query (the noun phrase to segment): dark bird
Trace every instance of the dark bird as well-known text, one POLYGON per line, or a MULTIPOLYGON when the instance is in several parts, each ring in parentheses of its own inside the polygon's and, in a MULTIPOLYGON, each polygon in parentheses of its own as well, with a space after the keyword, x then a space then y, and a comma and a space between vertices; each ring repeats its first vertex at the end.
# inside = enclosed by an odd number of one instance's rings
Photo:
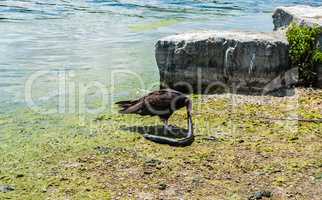
POLYGON ((188 132, 185 138, 181 139, 175 139, 162 136, 153 135, 149 134, 144 134, 144 137, 149 140, 159 143, 167 144, 175 146, 186 146, 191 144, 194 140, 192 118, 191 113, 192 107, 192 103, 190 99, 182 93, 171 89, 164 89, 152 92, 143 97, 136 100, 122 101, 116 103, 121 109, 119 112, 123 114, 137 114, 145 116, 158 116, 164 123, 166 130, 171 130, 168 125, 168 120, 173 113, 177 110, 186 106, 188 118, 188 132))

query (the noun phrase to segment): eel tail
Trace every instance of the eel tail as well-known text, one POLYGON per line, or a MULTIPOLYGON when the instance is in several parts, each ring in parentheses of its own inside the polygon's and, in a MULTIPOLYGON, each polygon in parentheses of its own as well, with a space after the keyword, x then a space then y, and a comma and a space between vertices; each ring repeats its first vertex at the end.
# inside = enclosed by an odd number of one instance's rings
POLYGON ((187 99, 186 104, 187 113, 188 117, 188 132, 185 138, 179 139, 175 139, 162 136, 153 135, 149 134, 144 134, 144 137, 149 140, 158 143, 163 144, 167 144, 171 146, 173 146, 182 147, 191 145, 194 141, 193 125, 191 112, 192 110, 192 103, 190 99, 187 99))

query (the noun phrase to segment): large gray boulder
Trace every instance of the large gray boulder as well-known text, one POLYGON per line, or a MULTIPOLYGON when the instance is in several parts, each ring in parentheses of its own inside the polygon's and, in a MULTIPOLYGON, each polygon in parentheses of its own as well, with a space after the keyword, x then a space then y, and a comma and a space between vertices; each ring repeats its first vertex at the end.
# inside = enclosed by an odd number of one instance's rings
POLYGON ((288 43, 285 37, 277 32, 267 33, 232 31, 203 31, 197 32, 185 33, 167 37, 161 39, 157 42, 155 54, 157 63, 160 73, 161 85, 164 87, 171 87, 179 90, 188 89, 192 92, 200 92, 204 93, 211 92, 218 89, 223 89, 228 92, 255 93, 267 92, 296 82, 296 71, 290 71, 288 60, 288 43))

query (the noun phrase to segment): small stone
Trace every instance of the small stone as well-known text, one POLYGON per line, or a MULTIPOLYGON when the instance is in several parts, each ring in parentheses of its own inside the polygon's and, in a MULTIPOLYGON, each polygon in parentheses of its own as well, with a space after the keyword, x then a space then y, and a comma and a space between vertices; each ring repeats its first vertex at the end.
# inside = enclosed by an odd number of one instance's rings
POLYGON ((265 197, 268 198, 272 197, 272 193, 269 191, 257 191, 255 194, 248 198, 250 200, 259 200, 265 197))
POLYGON ((24 177, 24 174, 19 174, 15 177, 17 178, 21 178, 24 177))
POLYGON ((150 160, 146 160, 145 163, 147 166, 151 167, 155 167, 160 164, 161 164, 161 161, 156 159, 148 159, 150 160))
POLYGON ((70 180, 66 177, 62 177, 61 176, 60 181, 65 181, 70 180))
POLYGON ((245 140, 242 139, 238 140, 238 143, 244 143, 244 141, 245 140))
POLYGON ((275 169, 277 170, 273 170, 270 174, 273 174, 283 172, 279 169, 275 169))
POLYGON ((149 175, 153 173, 153 171, 151 170, 146 170, 145 169, 144 174, 149 175))
POLYGON ((94 148, 99 154, 107 154, 111 152, 112 152, 112 148, 108 147, 100 146, 98 146, 94 148))
POLYGON ((192 178, 192 183, 195 184, 199 184, 203 182, 203 178, 199 176, 196 176, 192 178))
POLYGON ((164 183, 160 183, 158 189, 161 190, 165 190, 167 187, 168 186, 164 183))
POLYGON ((266 174, 265 172, 256 172, 255 175, 258 176, 262 176, 266 174))
POLYGON ((218 139, 214 136, 210 136, 204 139, 211 141, 216 141, 218 139))
POLYGON ((8 185, 0 185, 0 192, 6 193, 9 192, 13 191, 16 189, 12 186, 8 185))
POLYGON ((320 173, 318 174, 313 178, 316 180, 322 180, 322 173, 320 173))
POLYGON ((299 137, 295 136, 294 137, 290 137, 289 140, 290 141, 295 141, 299 139, 299 137))

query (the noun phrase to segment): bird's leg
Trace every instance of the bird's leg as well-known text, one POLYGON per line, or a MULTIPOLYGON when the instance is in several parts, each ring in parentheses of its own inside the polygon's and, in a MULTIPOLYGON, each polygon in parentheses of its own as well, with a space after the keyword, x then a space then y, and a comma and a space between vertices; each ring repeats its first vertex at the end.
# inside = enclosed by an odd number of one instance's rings
POLYGON ((171 131, 171 128, 168 124, 168 119, 161 119, 164 124, 164 129, 167 131, 171 131))
POLYGON ((168 125, 168 120, 166 119, 164 119, 162 120, 164 124, 164 128, 168 130, 170 127, 168 125))

